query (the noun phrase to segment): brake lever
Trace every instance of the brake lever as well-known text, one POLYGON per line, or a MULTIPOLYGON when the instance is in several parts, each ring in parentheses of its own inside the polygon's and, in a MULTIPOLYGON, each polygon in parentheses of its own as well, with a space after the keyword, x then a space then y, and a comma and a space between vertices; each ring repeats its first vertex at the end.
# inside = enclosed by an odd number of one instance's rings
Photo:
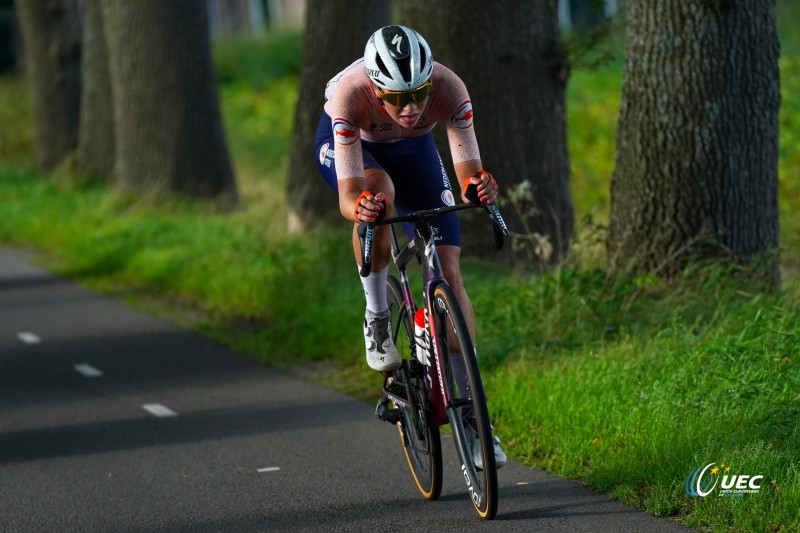
POLYGON ((505 239, 509 234, 509 231, 504 220, 501 215, 498 207, 494 204, 485 204, 485 208, 493 222, 492 226, 495 240, 495 249, 498 251, 502 249, 504 245, 505 239))
MULTIPOLYGON (((504 247, 505 237, 509 236, 509 231, 499 209, 495 203, 490 204, 486 203, 481 203, 492 221, 493 230, 495 241, 495 249, 500 250, 504 247)), ((465 196, 472 204, 481 205, 477 190, 477 184, 469 184, 465 192, 465 196)))
POLYGON ((372 247, 373 239, 375 227, 374 223, 361 222, 357 229, 357 233, 361 245, 362 259, 360 270, 359 270, 361 277, 366 277, 371 273, 372 247))

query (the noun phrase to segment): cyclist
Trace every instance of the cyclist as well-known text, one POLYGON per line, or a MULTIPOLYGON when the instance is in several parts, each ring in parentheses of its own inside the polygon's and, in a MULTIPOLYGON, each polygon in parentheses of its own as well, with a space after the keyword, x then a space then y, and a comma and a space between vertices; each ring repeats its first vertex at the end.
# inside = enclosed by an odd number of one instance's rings
MULTIPOLYGON (((393 25, 376 30, 367 41, 364 55, 331 79, 326 86, 324 111, 319 121, 315 143, 318 166, 324 178, 338 193, 340 211, 345 218, 354 222, 353 243, 356 261, 360 262, 361 247, 356 232, 359 223, 378 219, 395 210, 402 213, 454 204, 455 200, 450 181, 434 143, 432 130, 436 123, 444 121, 457 178, 462 185, 462 198, 468 184, 475 184, 481 201, 493 203, 498 195, 498 186, 492 175, 483 169, 473 124, 473 108, 465 85, 455 73, 433 59, 429 46, 419 32, 403 26, 393 25)), ((388 227, 378 227, 374 236, 372 274, 361 279, 366 299, 364 330, 367 363, 375 371, 388 371, 399 368, 402 360, 392 342, 386 291, 390 247, 388 227)), ((460 273, 460 230, 457 215, 451 212, 438 218, 434 227, 439 257, 448 283, 453 290, 466 319, 471 336, 475 340, 475 316, 460 273)), ((497 465, 505 464, 505 455, 496 444, 497 465)))

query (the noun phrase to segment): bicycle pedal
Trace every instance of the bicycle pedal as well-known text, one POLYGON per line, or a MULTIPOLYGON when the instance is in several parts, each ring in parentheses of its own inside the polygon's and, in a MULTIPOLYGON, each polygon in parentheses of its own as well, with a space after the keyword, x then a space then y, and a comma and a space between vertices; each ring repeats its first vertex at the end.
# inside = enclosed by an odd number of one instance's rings
POLYGON ((390 423, 394 425, 398 423, 400 419, 400 410, 396 408, 389 408, 389 400, 386 398, 382 398, 377 404, 375 413, 377 418, 390 423))

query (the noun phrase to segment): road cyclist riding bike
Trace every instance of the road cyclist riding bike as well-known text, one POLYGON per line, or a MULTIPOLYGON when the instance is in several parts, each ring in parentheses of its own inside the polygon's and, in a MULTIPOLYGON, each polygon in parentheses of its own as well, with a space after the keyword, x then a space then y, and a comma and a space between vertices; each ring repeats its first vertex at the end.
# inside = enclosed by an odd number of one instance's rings
MULTIPOLYGON (((340 211, 345 218, 354 222, 353 247, 357 263, 361 264, 361 248, 357 227, 363 222, 375 222, 394 212, 401 214, 456 205, 453 189, 434 142, 432 130, 436 123, 444 122, 457 179, 462 186, 462 200, 469 185, 473 185, 479 201, 493 205, 498 195, 498 183, 483 167, 473 124, 473 108, 465 85, 455 73, 433 59, 429 46, 418 32, 403 26, 388 26, 375 31, 367 42, 364 55, 330 80, 326 88, 324 109, 318 125, 315 144, 318 167, 327 183, 338 192, 340 211)), ((373 233, 371 273, 361 278, 366 300, 364 330, 367 364, 378 372, 392 372, 401 368, 402 360, 394 344, 387 300, 387 283, 391 244, 389 226, 378 226, 373 233)), ((471 339, 476 339, 475 316, 461 276, 460 257, 461 237, 457 214, 446 211, 430 223, 443 274, 463 314, 471 339)), ((498 468, 506 464, 506 457, 495 437, 495 461, 498 468)), ((412 237, 415 224, 406 222, 406 233, 412 237)))

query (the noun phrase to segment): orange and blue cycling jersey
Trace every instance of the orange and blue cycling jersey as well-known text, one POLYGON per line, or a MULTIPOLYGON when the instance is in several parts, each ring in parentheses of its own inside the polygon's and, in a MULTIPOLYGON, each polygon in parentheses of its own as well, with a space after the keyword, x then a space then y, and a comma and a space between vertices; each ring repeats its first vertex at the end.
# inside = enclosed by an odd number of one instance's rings
MULTIPOLYGON (((452 157, 454 163, 480 158, 473 122, 472 105, 464 83, 448 68, 435 62, 431 79, 432 88, 420 118, 412 128, 402 127, 386 113, 373 92, 373 86, 364 69, 363 60, 358 60, 334 77, 327 85, 325 109, 319 122, 316 136, 315 151, 318 166, 325 180, 336 190, 338 179, 364 177, 364 169, 377 168, 385 170, 391 178, 395 187, 395 205, 398 213, 403 213, 455 204, 455 198, 449 179, 433 140, 432 129, 439 122, 444 122, 452 157)), ((441 216, 436 225, 438 243, 460 246, 460 232, 456 214, 441 216)))

